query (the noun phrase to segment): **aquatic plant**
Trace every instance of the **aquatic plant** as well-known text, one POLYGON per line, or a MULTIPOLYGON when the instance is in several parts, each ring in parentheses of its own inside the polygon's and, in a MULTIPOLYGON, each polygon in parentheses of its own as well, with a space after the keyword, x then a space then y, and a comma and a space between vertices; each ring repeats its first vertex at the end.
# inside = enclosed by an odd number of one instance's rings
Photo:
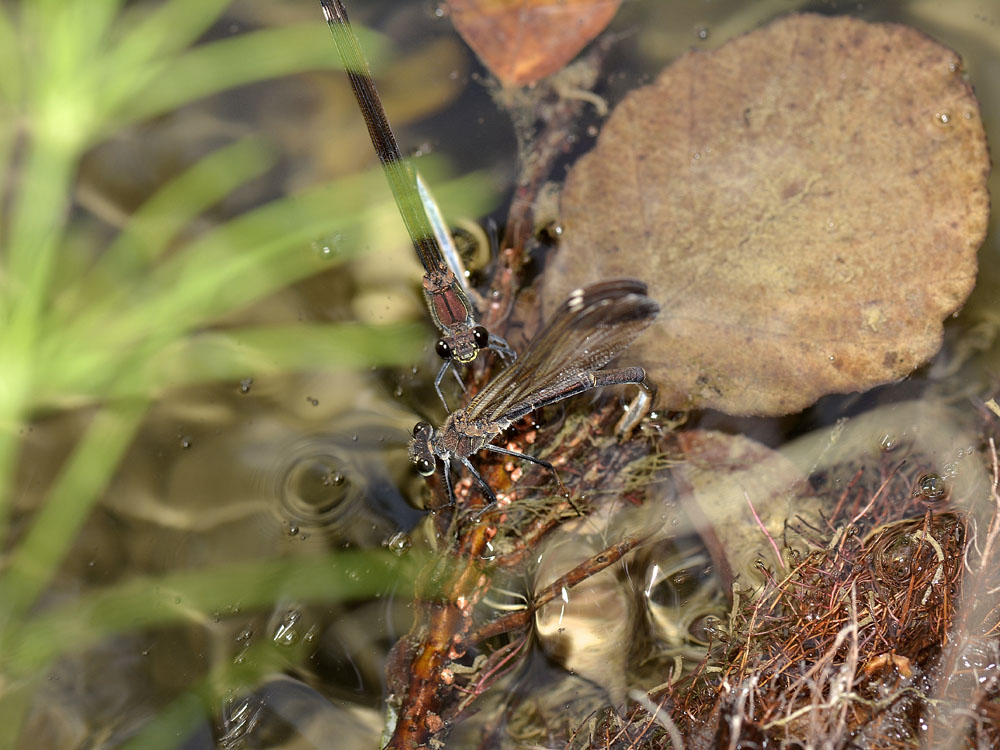
MULTIPOLYGON (((79 202, 80 162, 109 137, 196 100, 247 83, 337 64, 321 21, 226 36, 213 33, 229 0, 180 0, 126 5, 119 0, 33 0, 0 9, 0 392, 0 528, 6 545, 0 581, 1 746, 12 746, 37 685, 54 659, 117 633, 271 603, 281 595, 326 601, 373 594, 389 576, 400 576, 400 563, 390 554, 338 554, 136 578, 68 600, 45 596, 58 568, 132 442, 151 403, 166 391, 201 383, 300 370, 353 369, 412 361, 420 351, 423 330, 412 324, 301 323, 289 325, 233 325, 232 316, 266 296, 351 259, 367 246, 377 248, 372 219, 387 210, 362 200, 382 178, 377 174, 355 175, 273 200, 205 229, 204 215, 235 189, 267 173, 276 157, 262 138, 247 137, 216 149, 170 179, 117 227, 96 229, 79 202), (37 508, 15 509, 15 479, 24 466, 23 445, 34 419, 74 409, 85 425, 37 508), (322 239, 348 232, 364 240, 350 245, 322 239)), ((273 657, 212 673, 201 686, 202 696, 254 680, 254 674, 274 666, 273 657)), ((483 182, 474 177, 456 182, 452 192, 475 204, 484 198, 483 182)), ((157 727, 200 719, 202 710, 166 713, 157 727)))

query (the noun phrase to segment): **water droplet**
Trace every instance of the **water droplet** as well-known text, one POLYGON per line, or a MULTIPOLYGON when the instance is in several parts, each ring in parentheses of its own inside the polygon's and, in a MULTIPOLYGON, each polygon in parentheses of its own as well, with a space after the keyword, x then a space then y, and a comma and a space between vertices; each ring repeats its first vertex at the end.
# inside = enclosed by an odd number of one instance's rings
POLYGON ((587 127, 586 132, 587 135, 592 138, 597 136, 599 131, 597 127, 592 124, 587 127))
POLYGON ((704 41, 708 39, 710 34, 708 27, 702 27, 697 30, 697 36, 699 40, 704 41))
POLYGON ((272 639, 274 643, 280 646, 289 647, 294 646, 300 639, 300 634, 296 626, 301 616, 299 611, 295 610, 289 610, 281 619, 275 629, 272 639))
POLYGON ((294 524, 290 524, 288 530, 288 535, 294 537, 299 533, 299 527, 294 524))
POLYGON ((190 437, 186 436, 181 436, 180 441, 180 447, 183 449, 188 449, 192 447, 193 443, 190 437))
POLYGON ((933 473, 928 473, 923 475, 919 478, 913 491, 913 495, 922 497, 928 500, 940 500, 946 497, 948 493, 947 483, 940 475, 933 473))
POLYGON ((939 124, 946 125, 950 123, 952 118, 950 114, 946 112, 940 112, 936 113, 935 117, 939 124))
POLYGON ((240 386, 239 390, 241 394, 246 394, 250 392, 253 382, 253 378, 246 378, 240 381, 240 386))
POLYGON ((899 441, 898 437, 890 433, 883 433, 879 439, 878 445, 880 450, 884 453, 888 453, 896 450, 899 446, 899 441))
POLYGON ((319 400, 315 398, 308 396, 307 395, 306 399, 308 403, 315 407, 319 405, 319 400))
POLYGON ((392 552, 400 556, 406 553, 412 547, 412 541, 408 534, 400 531, 394 534, 384 541, 383 545, 392 552))
POLYGON ((324 261, 333 260, 343 255, 344 251, 344 236, 340 233, 336 233, 330 237, 312 241, 312 250, 324 261))

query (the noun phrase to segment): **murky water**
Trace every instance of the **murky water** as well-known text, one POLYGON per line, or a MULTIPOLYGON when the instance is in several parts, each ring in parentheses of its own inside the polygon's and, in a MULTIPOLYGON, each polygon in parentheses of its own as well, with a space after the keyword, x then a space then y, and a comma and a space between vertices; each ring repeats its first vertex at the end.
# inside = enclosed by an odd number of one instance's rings
MULTIPOLYGON (((438 365, 419 293, 420 272, 379 174, 351 197, 367 220, 317 232, 301 248, 316 268, 211 320, 214 329, 355 321, 380 326, 421 324, 423 352, 386 366, 392 354, 287 354, 276 367, 265 353, 226 378, 164 376, 151 395, 120 460, 74 486, 95 488, 95 504, 57 530, 41 525, 66 465, 99 417, 96 399, 70 395, 47 402, 15 430, 20 447, 12 486, 5 626, 2 744, 25 748, 169 747, 200 748, 377 748, 385 725, 386 659, 411 626, 416 575, 441 543, 422 505, 430 496, 407 462, 405 447, 414 421, 444 416, 431 386, 438 365), (369 251, 327 269, 322 262, 360 249, 369 251)), ((537 564, 499 573, 480 607, 487 617, 520 612, 530 597, 629 531, 655 533, 655 542, 544 605, 531 640, 499 639, 496 648, 517 644, 520 666, 481 697, 482 712, 455 726, 449 746, 470 747, 503 725, 507 737, 487 746, 556 746, 593 713, 695 670, 728 616, 731 577, 762 581, 751 554, 726 574, 713 563, 713 549, 695 534, 663 476, 670 463, 662 438, 678 415, 663 415, 646 430, 614 496, 589 519, 572 519, 531 550, 537 564), (638 507, 628 492, 657 484, 647 507, 638 507)), ((76 181, 67 252, 93 258, 155 190, 211 149, 237 136, 259 134, 277 154, 265 176, 206 206, 175 243, 196 237, 261 203, 372 167, 374 157, 344 77, 326 70, 247 86, 135 125, 89 151, 76 181)), ((816 495, 849 484, 847 446, 885 456, 901 445, 929 459, 905 476, 922 507, 988 484, 969 396, 994 390, 1000 362, 996 231, 992 231, 980 253, 980 282, 964 310, 947 324, 942 355, 903 384, 866 397, 828 397, 800 417, 778 420, 733 419, 717 414, 693 414, 688 426, 749 436, 783 452, 781 460, 809 475, 816 495), (956 409, 956 413, 881 412, 841 440, 837 419, 911 397, 956 409)), ((517 170, 515 138, 508 114, 491 99, 485 74, 432 2, 384 1, 350 7, 356 21, 382 33, 387 55, 379 85, 403 148, 439 156, 439 181, 472 172, 487 174, 494 193, 474 202, 502 226, 517 170)), ((613 103, 690 47, 712 48, 785 12, 803 9, 913 25, 961 53, 993 144, 1000 144, 1000 8, 974 0, 807 4, 790 1, 667 3, 640 0, 624 4, 611 28, 622 35, 607 56, 596 92, 613 103)), ((318 4, 238 0, 205 38, 220 40, 252 29, 310 22, 325 36, 318 4)), ((545 445, 595 403, 583 398, 540 416, 539 439, 545 445)), ((743 548, 746 519, 712 518, 722 549, 743 548)), ((611 435, 591 435, 593 450, 578 461, 581 475, 618 451, 611 435)), ((575 144, 580 153, 591 146, 601 120, 590 111, 575 144)), ((983 674, 996 672, 995 643, 987 640, 975 654, 983 674)), ((462 187, 442 190, 447 211, 462 206, 462 187)), ((724 491, 689 477, 706 499, 724 491)), ((546 473, 525 467, 525 481, 549 482, 546 473)), ((106 443, 98 441, 84 459, 98 462, 106 443)), ((155 292, 124 276, 138 298, 155 292)), ((778 480, 746 474, 740 487, 778 480)), ((99 283, 80 293, 111 294, 99 283)), ((621 404, 617 393, 600 403, 621 404)))

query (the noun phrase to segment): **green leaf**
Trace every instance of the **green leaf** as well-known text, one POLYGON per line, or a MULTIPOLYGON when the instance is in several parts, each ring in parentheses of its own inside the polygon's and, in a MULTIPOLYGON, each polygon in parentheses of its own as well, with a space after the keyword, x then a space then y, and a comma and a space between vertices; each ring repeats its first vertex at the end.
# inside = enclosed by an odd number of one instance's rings
MULTIPOLYGON (((261 30, 198 46, 162 66, 159 72, 137 96, 123 102, 117 114, 119 122, 130 122, 148 118, 203 97, 239 86, 272 78, 312 70, 341 68, 339 58, 324 26, 316 23, 261 30)), ((374 35, 366 33, 366 50, 377 58, 386 58, 386 44, 374 35)))
POLYGON ((0 598, 8 616, 23 615, 48 583, 73 539, 109 480, 122 455, 129 445, 145 411, 146 403, 141 400, 130 400, 102 409, 95 414, 90 425, 57 477, 42 508, 35 517, 26 536, 9 556, 8 564, 0 583, 0 598))
POLYGON ((247 138, 216 150, 164 185, 131 216, 123 230, 95 264, 92 274, 104 283, 120 284, 148 270, 150 264, 164 253, 179 232, 199 215, 237 188, 266 171, 274 163, 272 152, 257 138, 247 138))
POLYGON ((413 578, 422 562, 415 554, 401 558, 384 549, 361 551, 339 551, 316 557, 236 562, 205 570, 185 571, 157 577, 137 577, 104 590, 82 596, 66 604, 8 627, 2 639, 6 667, 12 675, 25 675, 41 668, 67 649, 81 650, 115 633, 200 620, 211 620, 228 611, 252 611, 281 601, 338 602, 372 598, 390 586, 413 578))

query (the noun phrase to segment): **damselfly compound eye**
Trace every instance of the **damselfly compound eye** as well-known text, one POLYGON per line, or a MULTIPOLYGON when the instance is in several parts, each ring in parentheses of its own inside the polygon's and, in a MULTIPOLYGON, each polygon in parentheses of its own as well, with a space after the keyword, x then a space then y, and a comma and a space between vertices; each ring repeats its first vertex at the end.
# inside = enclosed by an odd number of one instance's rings
POLYGON ((443 339, 439 339, 435 346, 435 351, 440 358, 447 360, 452 357, 452 350, 449 344, 443 339))
POLYGON ((434 462, 424 458, 415 460, 414 464, 418 473, 422 476, 426 477, 432 475, 435 471, 435 466, 434 462))
POLYGON ((486 328, 482 326, 477 326, 473 332, 475 344, 480 349, 487 348, 489 345, 489 334, 486 328))

